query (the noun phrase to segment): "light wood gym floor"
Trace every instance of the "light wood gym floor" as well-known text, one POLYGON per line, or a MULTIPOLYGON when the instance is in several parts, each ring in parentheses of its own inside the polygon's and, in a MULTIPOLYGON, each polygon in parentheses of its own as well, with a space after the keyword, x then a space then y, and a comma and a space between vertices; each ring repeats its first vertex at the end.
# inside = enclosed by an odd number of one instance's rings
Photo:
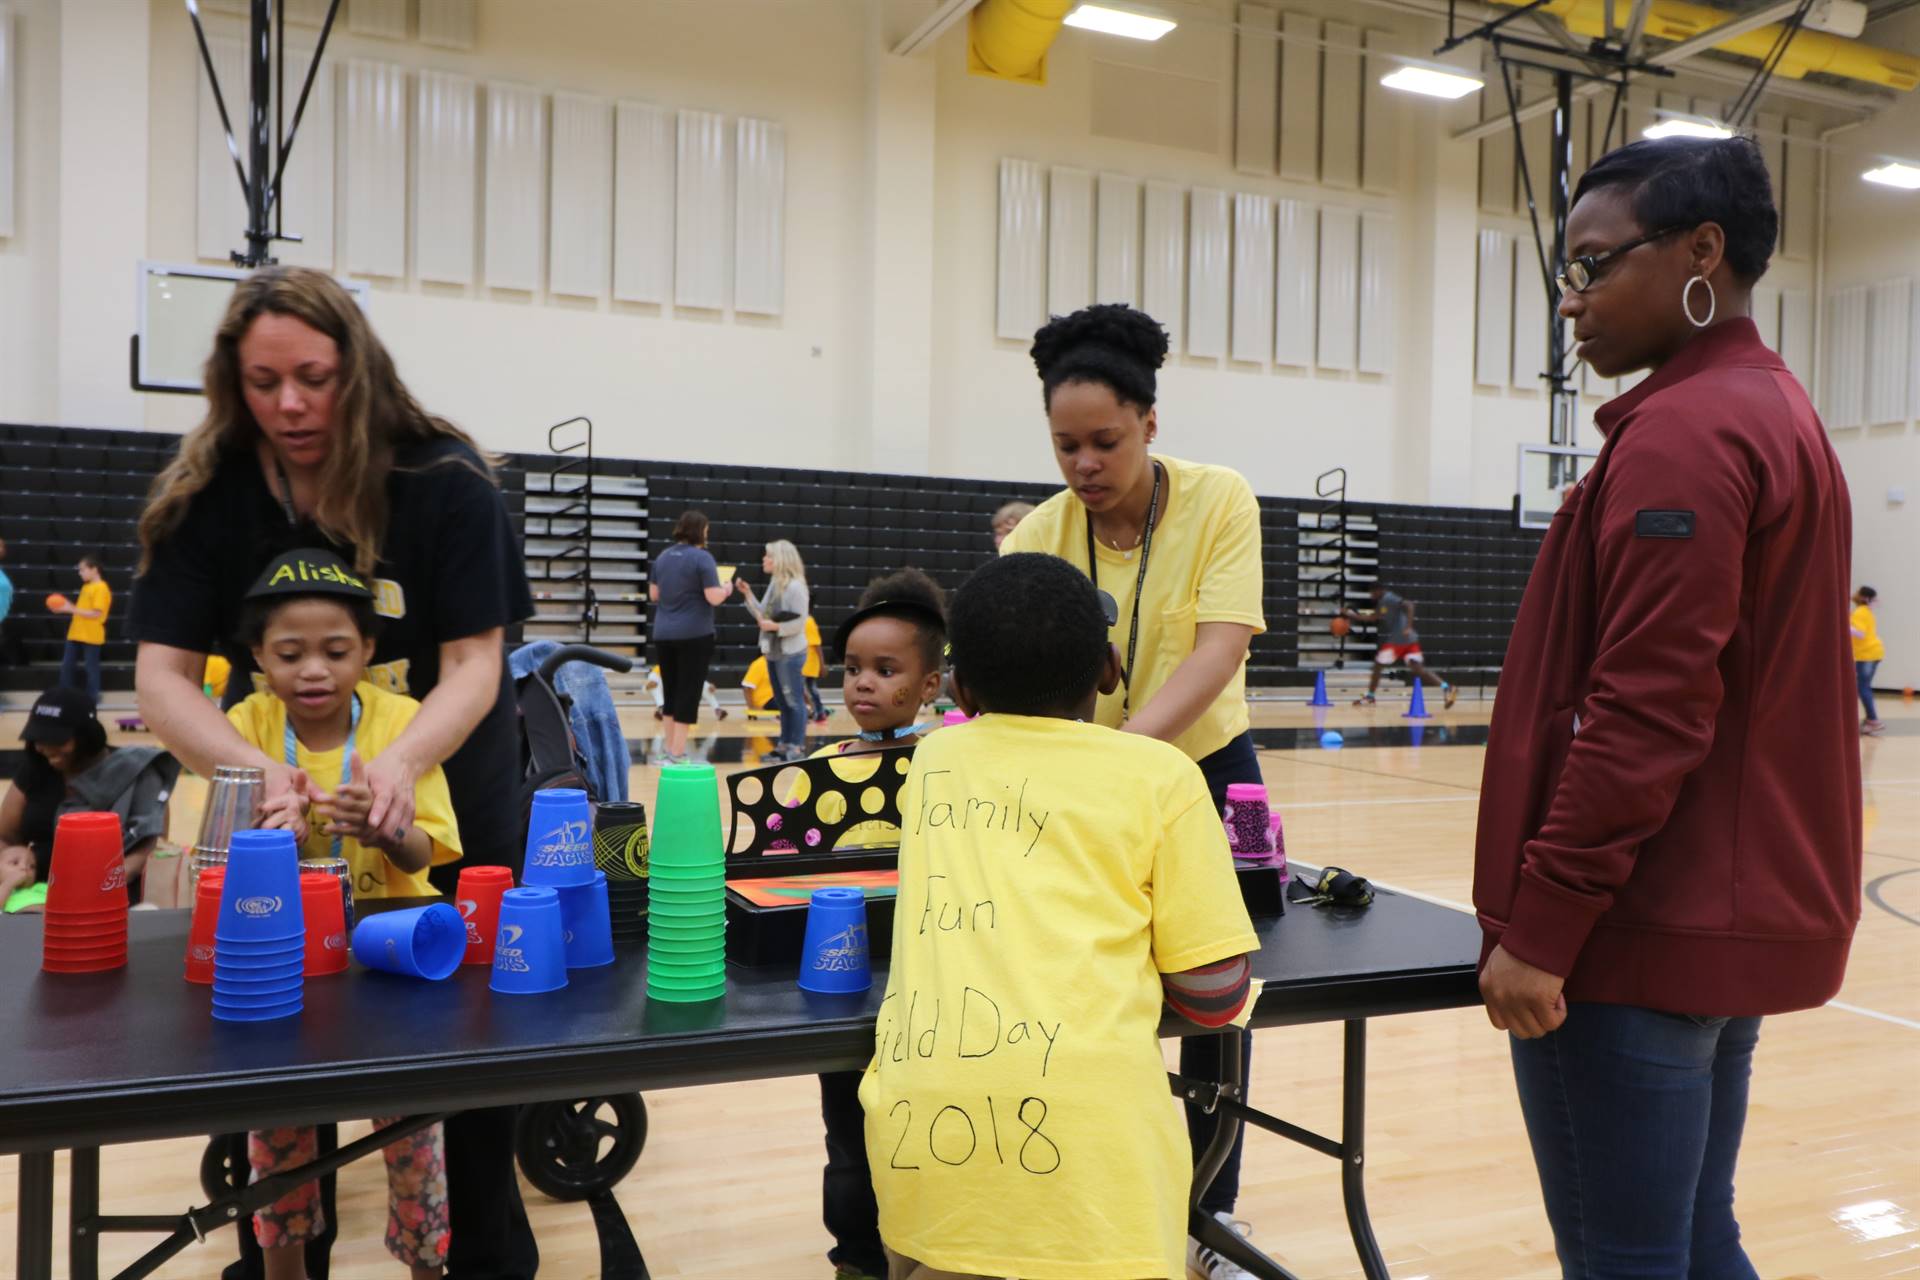
MULTIPOLYGON (((1920 1275, 1920 755, 1920 705, 1885 700, 1888 736, 1863 742, 1868 896, 1843 995, 1828 1008, 1769 1020, 1762 1034, 1738 1188, 1748 1249, 1761 1276, 1857 1280, 1920 1275)), ((1396 1280, 1545 1280, 1558 1274, 1514 1095, 1504 1040, 1475 1009, 1376 1021, 1372 1026, 1368 1188, 1375 1226, 1396 1280)), ((830 1276, 819 1214, 821 1139, 815 1081, 802 1078, 648 1093, 650 1144, 618 1193, 654 1276, 797 1280, 830 1276)), ((1468 901, 1481 747, 1440 741, 1442 731, 1484 725, 1491 705, 1469 697, 1453 712, 1435 715, 1422 744, 1262 751, 1263 767, 1296 859, 1337 863, 1380 882, 1457 905, 1468 901)), ((1263 1133, 1250 1136, 1239 1212, 1258 1242, 1304 1277, 1356 1277, 1332 1162, 1263 1133)), ((1338 1121, 1339 1030, 1331 1025, 1260 1033, 1253 1099, 1290 1119, 1332 1132, 1338 1121)), ((110 1213, 172 1213, 200 1200, 195 1173, 203 1141, 187 1139, 108 1149, 103 1160, 103 1197, 110 1213)), ((401 1275, 383 1251, 384 1173, 376 1160, 341 1173, 342 1237, 334 1274, 349 1278, 401 1275)), ((586 1206, 556 1204, 526 1189, 547 1277, 582 1280, 598 1271, 597 1241, 586 1206)), ((183 1280, 212 1280, 235 1254, 224 1233, 183 1255, 159 1274, 183 1280)), ((1384 699, 1378 709, 1333 708, 1327 726, 1400 728, 1403 699, 1384 699)), ((15 1181, 12 1158, 0 1160, 0 1257, 11 1259, 15 1181)), ((1314 728, 1312 713, 1297 704, 1257 703, 1256 726, 1314 728)), ((102 1265, 124 1265, 151 1243, 140 1237, 107 1237, 102 1265)), ((185 783, 174 828, 191 838, 199 793, 185 783)), ((766 732, 735 710, 718 729, 728 736, 766 732)), ((639 765, 632 776, 637 799, 651 801, 656 771, 639 765)), ((651 710, 629 713, 631 737, 651 733, 651 710)), ((824 730, 850 732, 843 716, 824 730)), ((9 745, 18 728, 0 723, 9 745)))

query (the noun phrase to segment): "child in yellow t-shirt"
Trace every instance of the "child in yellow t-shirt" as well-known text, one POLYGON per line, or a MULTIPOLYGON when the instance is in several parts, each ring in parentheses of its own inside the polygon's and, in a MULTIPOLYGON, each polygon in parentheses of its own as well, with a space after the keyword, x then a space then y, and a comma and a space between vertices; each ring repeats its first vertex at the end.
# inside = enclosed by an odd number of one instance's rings
MULTIPOLYGON (((359 771, 395 739, 420 708, 418 701, 378 689, 364 678, 374 652, 377 622, 371 590, 339 557, 324 549, 287 552, 271 563, 245 599, 240 630, 268 687, 230 709, 228 717, 249 743, 299 769, 305 791, 268 804, 261 825, 286 826, 312 802, 303 858, 345 857, 351 866, 356 898, 434 896, 425 874, 428 865, 457 860, 461 849, 444 773, 437 764, 416 782, 414 823, 399 839, 374 831, 366 823, 372 799, 359 771)), ((450 1238, 442 1125, 434 1124, 384 1148, 389 1177, 388 1251, 417 1278, 440 1275, 450 1238)), ((305 1244, 325 1231, 316 1182, 303 1185, 255 1215, 255 1234, 267 1256, 266 1275, 297 1274, 305 1244)), ((314 1130, 297 1126, 250 1132, 249 1157, 256 1180, 315 1159, 314 1130)), ((375 1120, 377 1128, 392 1124, 397 1118, 375 1120)))
POLYGON ((54 611, 71 615, 61 666, 60 684, 64 687, 86 690, 98 706, 101 692, 100 657, 106 639, 106 622, 111 610, 112 592, 103 577, 98 557, 88 555, 80 558, 77 568, 83 583, 76 600, 54 607, 54 611))
POLYGON ((1155 1037, 1164 1002, 1205 1025, 1221 1025, 1243 1013, 1255 936, 1235 881, 1226 839, 1199 768, 1173 745, 1089 723, 1098 696, 1118 687, 1120 659, 1107 639, 1111 605, 1079 569, 1051 555, 1009 554, 977 571, 953 599, 949 615, 953 696, 974 721, 930 736, 917 748, 901 797, 900 885, 888 986, 876 1023, 876 1051, 860 1087, 881 1230, 896 1275, 921 1267, 973 1276, 1115 1280, 1183 1276, 1191 1154, 1155 1037))
POLYGON ((749 719, 777 715, 777 710, 771 709, 775 691, 764 655, 755 658, 748 668, 741 682, 749 719))
POLYGON ((1860 731, 1867 736, 1877 736, 1884 731, 1884 723, 1878 718, 1873 682, 1879 666, 1885 655, 1885 645, 1879 635, 1874 610, 1878 592, 1872 587, 1862 585, 1852 597, 1854 606, 1849 619, 1857 688, 1865 717, 1860 731))
POLYGON ((808 645, 808 653, 803 668, 803 680, 810 718, 816 723, 824 723, 830 719, 821 696, 818 682, 825 670, 821 634, 814 618, 810 613, 805 620, 805 634, 808 645))

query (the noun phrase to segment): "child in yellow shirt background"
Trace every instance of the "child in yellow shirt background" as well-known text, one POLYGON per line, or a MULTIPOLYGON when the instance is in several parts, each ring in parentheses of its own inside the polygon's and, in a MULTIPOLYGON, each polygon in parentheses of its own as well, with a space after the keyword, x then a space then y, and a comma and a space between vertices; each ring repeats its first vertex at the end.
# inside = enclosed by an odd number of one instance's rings
POLYGON ((106 637, 106 622, 111 610, 112 591, 104 579, 99 558, 91 554, 80 557, 77 568, 83 584, 75 600, 51 607, 53 612, 70 615, 70 622, 61 664, 60 686, 86 690, 98 707, 101 693, 100 660, 106 637))

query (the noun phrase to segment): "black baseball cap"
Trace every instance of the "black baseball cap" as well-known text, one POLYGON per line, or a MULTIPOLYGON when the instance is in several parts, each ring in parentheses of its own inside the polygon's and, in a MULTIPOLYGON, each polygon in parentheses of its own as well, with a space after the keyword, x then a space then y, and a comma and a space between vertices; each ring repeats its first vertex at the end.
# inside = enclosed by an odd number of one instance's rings
POLYGON ((364 580, 335 552, 319 548, 302 548, 275 557, 244 597, 249 600, 286 596, 326 595, 366 601, 373 600, 373 593, 364 580))
POLYGON ((64 687, 47 690, 35 702, 27 717, 20 736, 21 741, 55 745, 72 741, 83 726, 97 720, 96 706, 91 696, 82 690, 64 687))

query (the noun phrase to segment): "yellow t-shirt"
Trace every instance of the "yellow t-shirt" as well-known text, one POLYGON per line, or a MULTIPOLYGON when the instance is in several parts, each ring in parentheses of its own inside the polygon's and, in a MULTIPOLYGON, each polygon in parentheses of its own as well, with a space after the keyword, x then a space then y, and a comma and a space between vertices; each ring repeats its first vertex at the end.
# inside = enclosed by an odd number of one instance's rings
MULTIPOLYGON (((1233 622, 1264 631, 1260 512, 1246 479, 1231 469, 1154 455, 1166 468, 1165 516, 1156 527, 1140 612, 1140 626, 1134 670, 1129 673, 1132 709, 1144 707, 1193 650, 1198 623, 1233 622)), ((1087 566, 1088 515, 1084 504, 1069 490, 1056 494, 1023 519, 1002 545, 1001 553, 1042 552, 1062 557, 1084 570, 1087 566)), ((1244 662, 1214 702, 1173 744, 1195 761, 1217 751, 1249 728, 1244 662)), ((1139 561, 1098 543, 1098 585, 1112 595, 1120 609, 1110 636, 1125 661, 1139 561)), ((1119 727, 1123 699, 1118 691, 1099 699, 1097 723, 1119 727)))
MULTIPOLYGON (((848 794, 835 791, 822 796, 815 807, 818 818, 827 823, 841 821, 846 813, 850 793, 858 804, 869 802, 862 785, 874 777, 881 763, 878 753, 848 754, 865 745, 860 739, 850 739, 823 747, 812 753, 810 758, 837 757, 833 767, 835 777, 849 786, 848 794)), ((859 823, 843 832, 833 845, 836 850, 856 850, 897 847, 900 841, 899 827, 889 821, 877 820, 859 823)), ((811 781, 805 773, 797 775, 783 801, 794 806, 805 804, 811 793, 811 781)), ((877 793, 871 802, 877 807, 879 802, 877 793)))
MULTIPOLYGON (((417 714, 421 703, 404 695, 386 692, 365 681, 355 687, 363 709, 355 741, 355 755, 362 765, 388 748, 417 714)), ((379 849, 369 849, 350 837, 342 840, 341 855, 349 860, 356 898, 437 896, 424 871, 409 874, 400 870, 379 849)), ((457 861, 463 852, 444 771, 437 765, 422 775, 415 787, 415 824, 433 840, 432 866, 457 861)), ((274 759, 283 759, 286 723, 286 706, 270 692, 253 693, 226 713, 243 738, 274 759)), ((317 753, 296 742, 296 763, 320 789, 332 792, 340 781, 343 748, 317 753)), ((331 858, 333 840, 316 816, 310 816, 308 837, 301 850, 303 859, 331 858)))
POLYGON ((881 1234, 890 1247, 931 1267, 965 1274, 1125 1280, 1183 1276, 1191 1154, 1156 1037, 1163 997, 1160 976, 1254 951, 1257 943, 1234 876, 1224 832, 1198 768, 1167 743, 1061 719, 989 715, 925 739, 918 747, 902 795, 900 880, 889 981, 876 1026, 876 1050, 860 1089, 881 1234))
POLYGON ((203 689, 216 699, 223 699, 231 674, 231 663, 220 654, 209 654, 203 672, 203 689))
POLYGON ((82 584, 74 605, 75 610, 97 610, 102 615, 98 618, 82 618, 76 613, 71 616, 67 639, 91 645, 104 645, 106 637, 105 623, 111 608, 112 593, 104 579, 82 584))
POLYGON ((806 661, 803 667, 803 678, 817 679, 823 674, 824 668, 821 633, 813 616, 809 614, 805 620, 805 635, 809 647, 806 661))
POLYGON ((756 710, 768 706, 772 699, 773 687, 765 656, 755 657, 742 681, 749 710, 756 710))
POLYGON ((1850 616, 1850 629, 1860 631, 1863 635, 1852 637, 1853 657, 1856 662, 1881 661, 1885 655, 1885 645, 1878 635, 1877 624, 1872 608, 1861 604, 1852 610, 1850 616))

